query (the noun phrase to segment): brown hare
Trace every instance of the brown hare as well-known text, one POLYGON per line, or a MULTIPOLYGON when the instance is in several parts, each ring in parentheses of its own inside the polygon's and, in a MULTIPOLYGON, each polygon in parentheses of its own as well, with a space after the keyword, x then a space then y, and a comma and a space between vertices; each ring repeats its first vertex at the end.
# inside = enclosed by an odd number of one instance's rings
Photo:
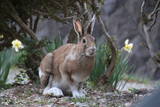
POLYGON ((73 97, 83 97, 85 96, 83 92, 79 89, 79 84, 87 79, 92 71, 95 63, 96 46, 95 42, 95 38, 91 35, 93 28, 95 17, 93 17, 88 27, 87 31, 83 31, 80 21, 73 21, 74 28, 76 33, 77 33, 78 39, 82 37, 80 41, 79 40, 77 44, 71 43, 66 44, 53 51, 52 53, 48 53, 42 60, 39 69, 39 75, 41 83, 41 85, 45 87, 43 91, 43 95, 50 95, 59 97, 60 96, 64 96, 64 92, 71 92, 73 97))

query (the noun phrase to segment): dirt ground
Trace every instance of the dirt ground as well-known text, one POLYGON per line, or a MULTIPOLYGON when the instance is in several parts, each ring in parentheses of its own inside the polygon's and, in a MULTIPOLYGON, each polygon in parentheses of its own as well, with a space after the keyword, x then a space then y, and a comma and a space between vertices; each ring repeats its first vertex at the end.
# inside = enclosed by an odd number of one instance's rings
POLYGON ((18 85, 6 90, 1 90, 0 93, 0 107, 24 107, 128 107, 132 105, 132 103, 134 103, 142 99, 143 99, 144 96, 146 96, 150 95, 151 91, 151 90, 144 89, 138 90, 127 91, 119 92, 118 91, 114 92, 107 92, 102 89, 98 87, 91 88, 87 88, 85 89, 86 93, 87 94, 85 98, 72 98, 71 96, 67 96, 59 98, 57 98, 49 96, 42 96, 41 91, 42 93, 42 89, 37 85, 30 83, 31 84, 23 85, 18 85))

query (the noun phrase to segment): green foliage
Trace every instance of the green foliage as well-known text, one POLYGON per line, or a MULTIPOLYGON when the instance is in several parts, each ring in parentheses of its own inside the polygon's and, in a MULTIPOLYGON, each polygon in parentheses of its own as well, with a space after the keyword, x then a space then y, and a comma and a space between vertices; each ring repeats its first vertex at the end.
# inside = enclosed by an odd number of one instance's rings
POLYGON ((96 53, 96 63, 94 69, 94 70, 91 75, 91 81, 97 81, 100 77, 103 73, 104 74, 106 67, 109 63, 110 61, 111 50, 109 48, 106 44, 103 44, 99 46, 96 53))
MULTIPOLYGON (((60 46, 61 46, 63 42, 62 41, 60 38, 55 38, 52 42, 48 40, 44 40, 38 43, 37 45, 37 41, 34 40, 30 38, 24 38, 23 40, 23 44, 25 44, 25 48, 24 49, 19 51, 20 52, 15 52, 15 50, 13 49, 7 48, 9 49, 5 49, 2 51, 0 51, 0 82, 1 86, 6 87, 6 86, 5 82, 9 73, 10 68, 15 65, 22 68, 27 69, 25 70, 30 72, 26 72, 31 79, 36 79, 36 72, 33 73, 32 71, 36 71, 38 67, 42 56, 44 56, 43 53, 43 49, 44 49, 48 52, 50 52, 54 50, 60 46)), ((17 81, 18 80, 19 78, 17 77, 17 81)))
POLYGON ((135 88, 131 88, 127 89, 132 93, 135 94, 139 92, 139 90, 135 88))
POLYGON ((59 37, 56 38, 52 41, 47 40, 45 43, 45 48, 47 52, 50 52, 56 49, 62 45, 63 43, 62 39, 59 37))
MULTIPOLYGON (((25 1, 13 0, 2 0, 0 4, 0 14, 1 12, 0 19, 0 34, 4 35, 4 37, 0 39, 0 51, 2 51, 6 48, 10 48, 12 40, 17 39, 21 40, 25 46, 23 57, 20 58, 20 62, 18 62, 18 66, 20 66, 24 68, 30 72, 27 72, 30 77, 37 73, 37 69, 40 61, 44 55, 45 48, 48 52, 50 52, 58 47, 63 43, 58 41, 57 41, 49 43, 48 42, 46 46, 44 41, 39 41, 36 36, 35 32, 37 31, 37 27, 39 20, 48 19, 52 19, 58 22, 67 23, 71 23, 74 16, 82 19, 85 24, 86 21, 86 23, 91 19, 87 16, 91 16, 90 17, 98 11, 100 6, 97 7, 98 4, 100 4, 104 3, 104 0, 97 1, 96 4, 94 2, 86 0, 85 1, 81 0, 80 1, 74 0, 69 1, 51 0, 29 0, 25 1), (84 14, 86 15, 81 15, 86 11, 83 6, 84 2, 86 3, 87 7, 87 13, 84 14), (77 7, 81 8, 82 11, 78 11, 77 7)), ((9 69, 11 65, 7 63, 8 64, 3 64, 4 68, 6 68, 1 75, 5 75, 3 80, 6 80, 5 79, 8 74, 7 72, 4 74, 4 71, 8 71, 9 73, 9 69)), ((7 60, 5 57, 3 60, 7 60)), ((35 78, 34 76, 32 79, 35 78)))
POLYGON ((128 57, 125 57, 123 56, 121 51, 119 51, 117 58, 116 65, 114 71, 114 72, 110 78, 109 79, 109 85, 110 83, 115 90, 117 86, 119 81, 123 79, 124 75, 130 70, 131 70, 131 67, 129 67, 128 62, 128 57))
POLYGON ((4 85, 6 80, 9 73, 10 68, 16 64, 20 62, 20 60, 19 60, 22 56, 23 55, 23 51, 21 52, 15 52, 15 50, 13 49, 6 49, 0 52, 0 85, 4 85))
POLYGON ((3 50, 5 46, 6 47, 10 47, 10 43, 14 38, 20 39, 25 33, 26 37, 30 36, 31 38, 36 40, 37 38, 34 33, 36 32, 38 23, 41 18, 41 20, 49 18, 47 19, 52 19, 58 22, 65 23, 71 23, 73 18, 74 17, 85 18, 84 22, 88 22, 87 16, 97 12, 102 7, 100 7, 104 2, 104 0, 96 0, 96 2, 93 2, 89 0, 28 0, 24 1, 18 0, 2 0, 0 3, 0 14, 1 12, 0 19, 0 34, 4 34, 4 38, 0 40, 1 41, 0 46, 1 44, 0 50, 3 50), (86 14, 86 10, 83 5, 85 2, 87 6, 87 12, 86 14), (76 8, 78 7, 83 11, 78 11, 80 10, 76 8))
MULTIPOLYGON (((103 44, 99 46, 97 52, 96 58, 96 62, 94 70, 91 75, 91 76, 90 80, 94 82, 95 83, 97 83, 101 76, 106 72, 107 72, 107 66, 109 65, 111 57, 111 51, 108 45, 104 44, 103 44)), ((117 59, 116 64, 114 71, 112 75, 108 80, 108 83, 110 87, 111 85, 113 89, 116 89, 117 86, 119 81, 123 79, 124 74, 128 72, 131 68, 130 66, 129 68, 128 61, 128 57, 125 57, 122 55, 122 51, 118 51, 117 59)))
POLYGON ((37 72, 30 73, 30 72, 35 71, 36 71, 39 65, 40 59, 41 61, 42 56, 44 56, 44 54, 42 48, 44 47, 44 43, 43 43, 44 41, 37 42, 37 41, 32 39, 28 37, 24 37, 23 40, 23 44, 25 44, 25 49, 24 47, 25 53, 23 56, 23 62, 20 64, 19 65, 23 68, 24 68, 28 71, 30 71, 28 72, 27 72, 29 76, 31 76, 32 79, 35 78, 33 79, 37 78, 35 77, 32 78, 32 76, 37 72))
MULTIPOLYGON (((42 52, 43 47, 47 52, 50 52, 54 50, 63 44, 62 40, 59 38, 54 39, 53 41, 45 40, 41 41, 38 45, 34 45, 36 44, 36 41, 33 40, 25 37, 24 42, 26 45, 24 49, 18 52, 16 52, 12 49, 5 49, 5 50, 0 52, 0 83, 3 84, 4 84, 7 78, 9 71, 9 70, 13 65, 17 65, 27 69, 32 69, 30 70, 34 71, 38 68, 40 60, 41 60, 42 52), (32 62, 32 65, 29 63, 32 62)), ((106 70, 107 72, 107 66, 109 65, 111 57, 111 51, 108 45, 104 44, 98 46, 96 57, 96 62, 94 70, 91 75, 91 76, 90 80, 96 83, 105 72, 106 70)), ((128 65, 128 58, 123 56, 122 55, 122 51, 119 51, 118 53, 115 70, 113 74, 109 79, 109 84, 114 88, 116 88, 119 81, 123 79, 123 75, 128 71, 130 70, 130 67, 128 65)), ((32 76, 35 74, 31 74, 32 76)))

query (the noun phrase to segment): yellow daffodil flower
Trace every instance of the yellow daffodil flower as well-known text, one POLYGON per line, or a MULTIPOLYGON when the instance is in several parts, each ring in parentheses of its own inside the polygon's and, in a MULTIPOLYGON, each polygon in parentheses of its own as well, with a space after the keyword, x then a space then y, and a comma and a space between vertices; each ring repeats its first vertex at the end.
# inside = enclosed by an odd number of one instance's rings
POLYGON ((125 46, 122 48, 129 53, 131 52, 133 47, 133 43, 129 43, 129 39, 125 40, 125 46))
POLYGON ((4 38, 4 35, 0 35, 0 39, 4 38))
POLYGON ((24 48, 25 47, 21 44, 23 43, 17 39, 16 39, 12 41, 12 46, 15 50, 16 52, 20 51, 18 50, 24 48))

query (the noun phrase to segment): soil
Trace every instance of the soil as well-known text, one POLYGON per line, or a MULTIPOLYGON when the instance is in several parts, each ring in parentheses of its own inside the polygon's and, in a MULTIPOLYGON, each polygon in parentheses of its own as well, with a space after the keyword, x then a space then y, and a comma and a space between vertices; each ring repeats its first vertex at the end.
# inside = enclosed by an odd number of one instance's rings
POLYGON ((152 90, 145 89, 141 89, 129 91, 125 91, 117 92, 119 91, 111 92, 106 92, 104 88, 95 87, 89 88, 85 88, 86 94, 87 94, 85 98, 72 98, 71 96, 67 96, 59 98, 54 97, 50 96, 44 96, 41 94, 42 90, 39 85, 33 84, 32 83, 25 85, 21 85, 13 86, 12 88, 0 91, 0 107, 2 106, 3 107, 129 107, 134 103, 141 100, 145 96, 147 96, 151 94, 152 90))

